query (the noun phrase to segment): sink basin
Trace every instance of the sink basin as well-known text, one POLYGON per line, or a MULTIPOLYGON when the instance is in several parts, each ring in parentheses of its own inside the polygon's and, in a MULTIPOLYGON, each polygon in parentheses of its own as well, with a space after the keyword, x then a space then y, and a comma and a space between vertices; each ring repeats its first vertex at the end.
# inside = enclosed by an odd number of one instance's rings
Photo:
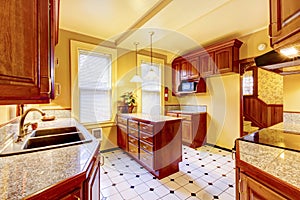
POLYGON ((78 129, 74 126, 69 127, 43 129, 39 129, 32 132, 23 143, 16 143, 11 140, 3 149, 0 149, 0 157, 3 156, 13 155, 32 152, 37 151, 50 149, 79 144, 87 143, 93 141, 89 135, 83 133, 78 129))
POLYGON ((79 131, 75 126, 73 127, 64 127, 60 128, 46 129, 42 129, 33 131, 33 134, 32 132, 31 137, 35 137, 51 135, 55 135, 64 133, 79 132, 79 131))
MULTIPOLYGON (((84 142, 86 140, 82 133, 78 132, 73 132, 75 133, 68 133, 52 135, 45 135, 47 136, 29 138, 26 142, 23 147, 23 149, 30 149, 43 147, 57 145, 65 146, 67 144, 76 144, 84 142)), ((42 132, 40 133, 44 133, 46 132, 42 132)))

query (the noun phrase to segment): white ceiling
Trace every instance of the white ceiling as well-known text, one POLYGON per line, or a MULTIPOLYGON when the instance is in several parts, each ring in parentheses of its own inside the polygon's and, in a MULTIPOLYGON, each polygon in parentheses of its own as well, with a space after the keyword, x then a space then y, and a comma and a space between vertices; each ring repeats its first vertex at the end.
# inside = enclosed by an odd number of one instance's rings
POLYGON ((117 46, 130 49, 135 49, 134 42, 140 42, 139 49, 149 47, 150 39, 149 31, 154 31, 153 40, 153 48, 165 50, 172 52, 183 52, 190 49, 209 44, 226 39, 230 39, 248 34, 267 27, 269 14, 268 4, 269 0, 61 0, 60 15, 60 28, 115 42, 117 46), (132 27, 138 29, 130 30, 132 27))

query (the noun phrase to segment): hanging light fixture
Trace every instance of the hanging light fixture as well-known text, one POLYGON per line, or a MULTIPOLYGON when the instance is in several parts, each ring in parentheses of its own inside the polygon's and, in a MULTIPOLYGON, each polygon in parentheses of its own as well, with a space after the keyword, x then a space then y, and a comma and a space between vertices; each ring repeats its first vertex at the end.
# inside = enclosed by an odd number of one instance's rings
POLYGON ((145 80, 149 80, 153 81, 155 80, 159 80, 159 76, 156 74, 153 68, 153 64, 152 49, 152 38, 154 34, 154 32, 149 32, 150 34, 150 56, 151 62, 150 69, 147 74, 146 74, 144 78, 145 80))
POLYGON ((138 71, 137 56, 137 47, 139 43, 137 42, 134 43, 136 50, 135 49, 136 63, 136 73, 132 78, 130 81, 131 82, 138 83, 143 82, 142 78, 138 75, 137 71, 138 71))

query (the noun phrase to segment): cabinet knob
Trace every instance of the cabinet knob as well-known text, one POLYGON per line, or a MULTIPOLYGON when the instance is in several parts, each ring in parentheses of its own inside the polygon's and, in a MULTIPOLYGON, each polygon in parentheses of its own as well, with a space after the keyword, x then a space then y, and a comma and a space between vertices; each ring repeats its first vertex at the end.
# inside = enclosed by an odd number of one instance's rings
POLYGON ((100 155, 99 154, 100 166, 103 166, 104 164, 104 157, 100 155))

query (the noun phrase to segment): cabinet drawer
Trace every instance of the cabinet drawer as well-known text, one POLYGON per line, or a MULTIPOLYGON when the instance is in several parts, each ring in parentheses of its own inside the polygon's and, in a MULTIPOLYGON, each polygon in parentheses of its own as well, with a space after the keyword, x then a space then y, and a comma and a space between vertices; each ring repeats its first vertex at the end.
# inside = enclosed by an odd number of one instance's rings
POLYGON ((128 134, 130 134, 138 138, 139 134, 138 135, 138 130, 136 129, 128 128, 128 134))
POLYGON ((138 146, 134 145, 135 144, 128 143, 129 145, 128 146, 128 150, 131 155, 137 158, 138 158, 139 149, 138 146))
POLYGON ((140 150, 140 161, 141 161, 146 165, 152 169, 153 169, 154 164, 153 163, 153 155, 141 149, 140 150))
POLYGON ((152 136, 142 132, 140 132, 140 139, 147 142, 151 144, 153 144, 153 137, 152 136))
POLYGON ((128 141, 133 144, 137 146, 138 146, 138 139, 130 135, 128 135, 128 141))
POLYGON ((153 151, 153 146, 145 142, 141 141, 140 142, 140 148, 141 148, 147 151, 152 153, 153 151))
POLYGON ((165 115, 173 117, 177 117, 177 113, 171 113, 169 112, 165 115))
POLYGON ((181 114, 180 113, 178 117, 180 117, 184 120, 192 120, 192 115, 181 114))
POLYGON ((148 133, 152 135, 153 133, 153 128, 154 126, 153 125, 140 122, 140 131, 142 131, 148 133))
POLYGON ((138 130, 138 121, 130 120, 128 120, 128 126, 137 130, 138 130))
POLYGON ((127 118, 120 116, 119 115, 117 120, 118 124, 122 124, 126 126, 127 126, 127 118))

